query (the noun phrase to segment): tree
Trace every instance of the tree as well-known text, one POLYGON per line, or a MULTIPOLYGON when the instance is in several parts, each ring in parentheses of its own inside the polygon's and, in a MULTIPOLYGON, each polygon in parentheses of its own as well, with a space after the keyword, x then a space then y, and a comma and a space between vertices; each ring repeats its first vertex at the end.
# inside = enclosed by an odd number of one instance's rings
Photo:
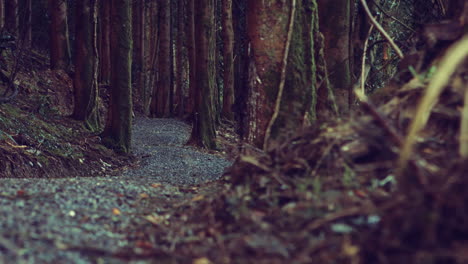
POLYGON ((213 54, 214 50, 209 47, 213 46, 211 42, 216 41, 213 37, 214 27, 214 0, 200 0, 194 8, 195 14, 195 54, 195 67, 193 68, 195 76, 194 91, 194 112, 191 139, 190 141, 200 146, 211 149, 216 148, 216 138, 213 105, 214 100, 213 95, 216 83, 215 76, 212 74, 214 65, 214 58, 213 54))
POLYGON ((18 10, 18 0, 8 0, 4 2, 5 6, 5 27, 7 31, 11 34, 15 36, 18 36, 19 23, 18 10))
POLYGON ((131 145, 132 104, 131 75, 132 34, 131 17, 131 0, 111 0, 111 57, 112 61, 110 86, 111 94, 108 119, 105 130, 102 135, 105 143, 120 152, 125 153, 129 153, 131 145))
POLYGON ((133 60, 134 77, 136 85, 136 91, 138 91, 139 98, 141 98, 145 88, 145 64, 144 60, 145 56, 145 40, 144 36, 145 14, 145 5, 144 0, 133 1, 133 8, 132 6, 133 14, 132 18, 133 20, 133 47, 134 45, 133 54, 133 60))
POLYGON ((4 27, 5 17, 5 5, 4 0, 0 0, 0 28, 3 28, 4 27))
POLYGON ((223 45, 223 51, 224 73, 223 79, 224 83, 223 92, 223 103, 222 114, 225 118, 229 119, 233 119, 233 109, 232 109, 234 101, 234 58, 233 54, 234 50, 234 36, 232 16, 232 0, 223 0, 222 13, 223 14, 222 21, 223 45))
POLYGON ((312 121, 316 118, 317 73, 316 58, 321 54, 314 49, 318 37, 317 30, 318 20, 317 5, 315 1, 299 0, 281 1, 253 1, 249 2, 247 17, 247 26, 250 43, 247 109, 247 123, 245 139, 256 146, 266 149, 274 142, 282 139, 286 136, 301 129, 306 121, 312 121))
POLYGON ((323 34, 325 39, 325 56, 328 69, 330 83, 337 100, 341 112, 347 111, 352 103, 352 85, 351 70, 350 47, 351 13, 352 1, 348 0, 328 1, 330 0, 317 0, 320 17, 320 30, 323 34))
POLYGON ((98 56, 96 39, 97 23, 97 0, 83 0, 76 3, 75 40, 75 72, 73 80, 74 90, 74 97, 75 103, 73 117, 79 120, 84 121, 87 127, 92 131, 98 131, 100 126, 99 116, 97 108, 98 88, 98 82, 97 78, 98 72, 98 56))
POLYGON ((68 32, 67 13, 67 6, 66 1, 60 0, 49 0, 49 7, 51 19, 50 30, 50 59, 52 69, 67 69, 70 63, 71 57, 70 49, 68 32))
POLYGON ((171 34, 170 36, 171 28, 170 12, 171 8, 170 0, 161 0, 159 3, 159 14, 160 18, 159 31, 158 68, 158 73, 156 85, 153 89, 153 95, 151 105, 150 115, 153 117, 167 117, 169 114, 169 95, 171 88, 171 34))
POLYGON ((111 1, 107 0, 108 1, 100 1, 100 31, 99 38, 100 36, 99 55, 100 59, 99 64, 100 68, 99 75, 99 81, 102 83, 109 84, 110 80, 111 67, 110 46, 110 38, 111 24, 110 19, 111 5, 111 1))
POLYGON ((196 84, 195 73, 196 67, 195 62, 196 64, 195 55, 195 0, 187 0, 187 11, 186 9, 187 15, 186 27, 187 43, 187 49, 189 65, 189 94, 186 106, 185 112, 191 117, 193 117, 194 110, 195 104, 195 89, 196 84))

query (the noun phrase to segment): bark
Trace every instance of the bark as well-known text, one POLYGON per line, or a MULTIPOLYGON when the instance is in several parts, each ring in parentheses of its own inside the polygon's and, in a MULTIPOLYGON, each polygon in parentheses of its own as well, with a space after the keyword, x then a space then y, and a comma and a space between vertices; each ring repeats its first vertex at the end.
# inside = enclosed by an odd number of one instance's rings
POLYGON ((109 115, 107 124, 103 136, 104 143, 110 146, 119 152, 126 153, 130 153, 131 141, 132 105, 131 74, 132 35, 131 10, 131 0, 112 0, 111 15, 111 57, 112 61, 111 74, 111 93, 109 115))
POLYGON ((351 105, 352 97, 352 84, 350 64, 351 65, 349 44, 350 46, 351 12, 351 0, 345 0, 333 1, 325 0, 318 0, 319 13, 320 19, 320 29, 324 36, 325 40, 325 56, 329 75, 329 79, 341 113, 348 112, 351 105))
POLYGON ((282 96, 276 101, 280 103, 279 111, 277 117, 272 124, 270 140, 276 141, 295 133, 303 127, 307 113, 310 122, 315 120, 316 115, 315 111, 316 97, 316 83, 317 85, 314 39, 315 39, 314 30, 315 22, 318 18, 316 13, 317 7, 315 1, 301 0, 297 0, 296 3, 293 27, 291 34, 291 40, 288 59, 287 59, 286 76, 282 96))
POLYGON ((213 75, 214 60, 214 50, 209 47, 213 47, 213 43, 209 43, 215 41, 213 37, 215 25, 214 22, 214 0, 202 0, 195 6, 195 66, 195 88, 194 92, 195 98, 194 114, 191 138, 191 142, 203 147, 211 149, 216 148, 216 138, 213 105, 214 101, 213 94, 215 87, 215 75, 213 75))
POLYGON ((187 38, 187 48, 189 64, 189 97, 186 106, 186 113, 191 117, 193 117, 195 102, 195 82, 196 84, 195 76, 195 72, 196 68, 195 63, 196 63, 195 58, 195 0, 188 0, 187 5, 187 22, 186 26, 187 38))
POLYGON ((67 16, 67 6, 66 1, 60 0, 49 0, 49 7, 51 19, 50 32, 50 55, 51 69, 67 69, 70 63, 70 49, 68 33, 67 16))
POLYGON ((83 0, 76 3, 76 20, 75 24, 76 28, 75 33, 75 72, 73 81, 74 89, 74 95, 75 103, 73 117, 78 120, 84 121, 88 129, 94 132, 99 130, 100 126, 99 116, 97 108, 98 88, 98 82, 97 78, 98 70, 98 55, 96 42, 97 20, 97 0, 83 0))
POLYGON ((110 45, 110 33, 111 29, 110 18, 110 12, 111 8, 110 3, 112 2, 108 0, 106 1, 101 1, 100 16, 100 48, 99 52, 100 62, 99 64, 100 68, 99 81, 100 83, 109 84, 110 80, 111 68, 110 45))
POLYGON ((134 77, 136 86, 139 98, 141 98, 144 91, 144 86, 145 82, 144 78, 145 66, 144 60, 145 52, 144 29, 145 19, 145 5, 144 0, 133 1, 133 38, 134 44, 133 55, 134 77))
POLYGON ((232 109, 234 101, 234 63, 233 59, 234 43, 234 36, 232 16, 232 0, 223 0, 223 6, 222 11, 223 15, 222 20, 223 46, 223 54, 224 70, 223 81, 224 85, 223 96, 223 106, 222 113, 223 117, 232 120, 233 118, 233 109, 232 109))
POLYGON ((248 56, 248 47, 249 45, 247 37, 246 17, 246 13, 245 9, 247 0, 234 0, 233 7, 233 15, 234 35, 235 39, 234 44, 235 55, 234 68, 234 72, 235 80, 234 84, 235 94, 234 92, 235 98, 233 108, 234 115, 238 125, 236 129, 241 138, 246 138, 246 133, 248 121, 246 110, 248 90, 247 82, 248 56))
POLYGON ((25 0, 22 2, 23 6, 22 7, 24 11, 22 11, 21 18, 21 25, 20 36, 23 40, 23 45, 28 48, 31 47, 32 39, 32 0, 25 0))
POLYGON ((18 35, 19 18, 18 15, 18 0, 8 0, 6 1, 5 2, 5 29, 11 34, 17 37, 18 35))
POLYGON ((183 84, 184 76, 184 43, 186 42, 185 25, 185 1, 180 1, 178 6, 177 13, 177 27, 176 58, 176 70, 175 79, 176 83, 175 104, 175 115, 181 117, 183 116, 184 102, 183 84))
POLYGON ((265 133, 272 115, 280 81, 281 63, 283 58, 287 33, 287 28, 290 5, 290 1, 285 1, 275 0, 273 1, 249 1, 247 9, 247 29, 250 42, 249 67, 249 90, 247 102, 247 123, 245 139, 249 143, 261 148, 264 142, 265 133))
POLYGON ((157 67, 156 67, 158 55, 158 35, 159 23, 157 14, 158 8, 156 1, 152 1, 148 3, 148 7, 146 10, 146 19, 148 22, 145 26, 145 37, 147 45, 146 52, 146 79, 145 89, 142 100, 143 102, 143 110, 146 116, 150 114, 150 103, 152 95, 152 90, 155 86, 155 83, 157 79, 157 67))
POLYGON ((159 2, 160 26, 159 34, 158 71, 158 76, 156 84, 158 84, 153 89, 153 95, 151 105, 151 117, 166 117, 169 113, 169 95, 171 87, 171 43, 170 32, 171 28, 170 11, 170 0, 163 0, 159 2))
POLYGON ((3 28, 4 27, 5 17, 5 0, 0 0, 0 28, 3 28))

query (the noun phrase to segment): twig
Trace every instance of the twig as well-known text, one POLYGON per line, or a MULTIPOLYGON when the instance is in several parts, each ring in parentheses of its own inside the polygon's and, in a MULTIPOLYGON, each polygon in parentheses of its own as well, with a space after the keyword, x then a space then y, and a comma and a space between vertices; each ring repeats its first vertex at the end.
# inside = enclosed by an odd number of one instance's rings
POLYGON ((364 205, 366 206, 358 206, 345 209, 337 212, 331 213, 322 218, 319 219, 309 224, 305 229, 308 233, 309 232, 313 231, 329 223, 337 220, 343 218, 360 214, 367 214, 371 212, 373 207, 369 205, 364 205))
POLYGON ((364 8, 364 9, 372 23, 379 31, 389 42, 392 47, 393 47, 397 54, 400 58, 403 58, 404 56, 401 50, 396 44, 393 40, 389 35, 377 21, 373 16, 365 0, 360 0, 364 8))
POLYGON ((290 46, 294 24, 295 13, 296 9, 296 0, 291 0, 291 9, 289 21, 289 26, 287 34, 287 37, 285 45, 283 58, 281 72, 280 82, 277 96, 275 104, 275 108, 271 119, 267 127, 265 134, 264 140, 263 149, 266 150, 269 139, 271 135, 271 130, 277 118, 279 113, 282 96, 284 89, 286 74, 287 61, 289 53, 290 46))
POLYGON ((368 46, 370 36, 374 27, 374 25, 372 24, 369 29, 367 37, 364 44, 364 48, 362 57, 362 61, 361 80, 361 91, 363 95, 365 95, 365 91, 366 73, 366 61, 368 46))

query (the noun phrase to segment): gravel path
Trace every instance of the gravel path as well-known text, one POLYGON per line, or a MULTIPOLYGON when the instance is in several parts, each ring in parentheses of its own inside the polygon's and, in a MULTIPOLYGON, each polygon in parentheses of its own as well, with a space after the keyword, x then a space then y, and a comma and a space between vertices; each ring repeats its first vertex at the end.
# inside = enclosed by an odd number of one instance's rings
MULTIPOLYGON (((136 227, 147 223, 143 216, 153 213, 163 212, 168 204, 187 199, 182 185, 197 184, 217 179, 230 163, 220 157, 201 152, 191 147, 183 146, 189 137, 190 127, 179 121, 168 119, 138 119, 134 128, 134 152, 144 158, 140 168, 129 170, 117 177, 44 179, 0 179, 0 263, 129 263, 106 255, 101 252, 117 252, 127 248, 134 248, 133 243, 128 236, 136 231, 136 227)), ((135 261, 132 263, 145 263, 145 261, 135 261)))

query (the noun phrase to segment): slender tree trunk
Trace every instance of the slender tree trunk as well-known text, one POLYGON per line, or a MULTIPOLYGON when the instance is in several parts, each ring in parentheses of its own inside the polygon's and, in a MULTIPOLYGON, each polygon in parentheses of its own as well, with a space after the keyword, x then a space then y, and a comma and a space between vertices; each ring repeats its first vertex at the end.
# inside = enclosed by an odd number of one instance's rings
POLYGON ((110 21, 111 1, 107 0, 105 1, 101 1, 100 16, 101 27, 100 36, 100 64, 99 62, 100 68, 99 81, 100 83, 109 84, 110 80, 111 68, 110 45, 111 46, 110 40, 110 36, 111 26, 110 21))
POLYGON ((67 69, 70 63, 70 48, 68 35, 67 14, 67 6, 66 1, 60 0, 49 0, 49 8, 51 17, 50 34, 50 45, 51 67, 53 69, 67 69))
POLYGON ((83 0, 76 3, 76 19, 75 24, 76 28, 75 33, 75 72, 73 81, 75 105, 73 115, 75 119, 84 121, 87 127, 92 131, 98 131, 100 127, 99 115, 97 109, 98 87, 98 82, 97 78, 98 72, 98 59, 97 44, 96 40, 97 36, 97 0, 83 0))
POLYGON ((213 54, 214 50, 211 48, 210 41, 215 41, 212 39, 215 26, 214 21, 214 0, 202 0, 195 6, 195 50, 196 54, 195 61, 195 89, 194 93, 195 99, 195 110, 192 129, 191 142, 203 147, 211 149, 216 148, 216 140, 215 125, 213 109, 213 101, 214 103, 213 93, 215 88, 216 76, 212 75, 213 70, 209 67, 214 67, 213 54))
POLYGON ((5 24, 4 25, 5 19, 5 0, 0 0, 0 28, 3 28, 5 24))
POLYGON ((224 71, 223 82, 224 80, 223 102, 223 106, 222 113, 223 117, 232 120, 233 118, 233 109, 232 109, 234 101, 234 63, 233 59, 234 41, 234 36, 232 16, 232 0, 223 0, 222 13, 223 13, 222 22, 222 29, 224 42, 223 43, 223 51, 224 71))
POLYGON ((171 43, 170 32, 171 28, 170 11, 170 0, 162 0, 159 2, 160 26, 159 34, 158 71, 157 85, 153 90, 153 96, 151 106, 151 117, 166 117, 169 113, 169 95, 171 87, 171 43))
POLYGON ((175 115, 181 117, 183 114, 184 104, 183 87, 183 83, 184 75, 183 77, 184 69, 184 43, 186 42, 185 25, 185 1, 181 1, 178 6, 177 13, 177 32, 176 57, 176 71, 175 78, 176 84, 175 103, 176 101, 175 115))
POLYGON ((188 0, 187 5, 187 25, 186 29, 187 35, 187 47, 189 63, 189 97, 186 106, 186 112, 189 116, 193 118, 194 109, 195 103, 195 94, 196 84, 195 73, 196 67, 195 52, 195 0, 188 0))
POLYGON ((112 4, 111 11, 111 57, 112 61, 111 74, 111 94, 109 114, 109 118, 105 129, 103 133, 103 141, 118 151, 129 154, 131 145, 132 102, 131 75, 132 33, 131 10, 131 0, 111 0, 112 4))
POLYGON ((156 1, 152 1, 148 3, 148 7, 146 10, 146 17, 148 22, 145 26, 145 36, 147 44, 146 53, 146 78, 145 90, 143 96, 143 110, 145 115, 149 115, 151 110, 151 104, 152 92, 155 86, 157 79, 157 67, 156 67, 158 55, 158 34, 159 30, 158 11, 158 6, 156 1))
POLYGON ((133 57, 134 72, 135 82, 139 98, 141 99, 144 89, 144 85, 145 81, 144 79, 145 65, 144 61, 145 51, 144 30, 145 18, 145 5, 144 0, 133 1, 133 38, 134 42, 133 57))
POLYGON ((5 27, 7 31, 11 34, 16 37, 18 36, 19 25, 18 0, 8 0, 6 1, 5 2, 5 27))
POLYGON ((19 36, 22 41, 22 43, 25 48, 29 48, 31 47, 32 37, 32 0, 24 0, 20 2, 21 15, 20 13, 19 15, 20 25, 19 36))

